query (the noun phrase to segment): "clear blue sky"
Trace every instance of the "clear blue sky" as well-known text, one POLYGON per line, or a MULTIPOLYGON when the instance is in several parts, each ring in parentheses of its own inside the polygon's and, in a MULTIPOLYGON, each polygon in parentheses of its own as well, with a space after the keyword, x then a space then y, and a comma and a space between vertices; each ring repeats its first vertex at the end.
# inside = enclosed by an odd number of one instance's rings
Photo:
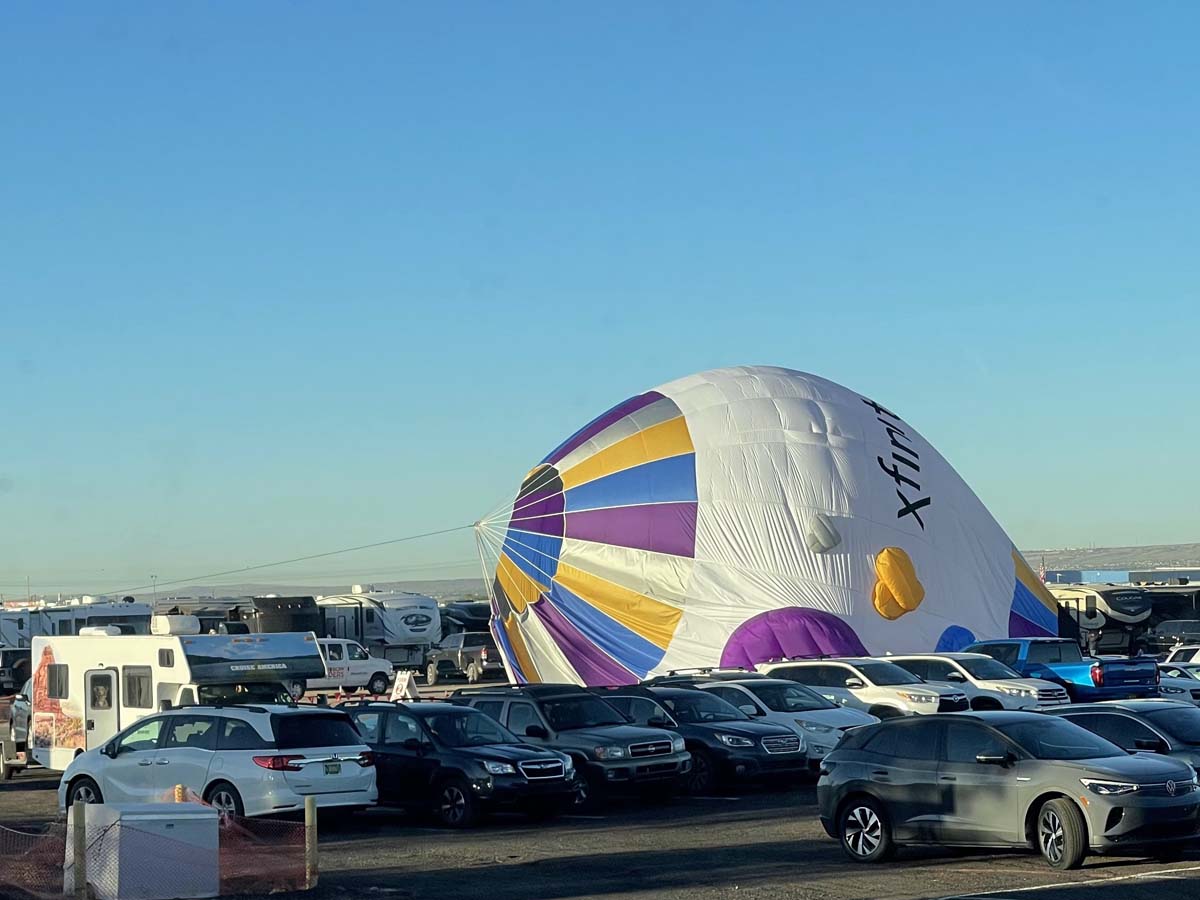
MULTIPOLYGON (((726 363, 776 363, 829 376, 898 408, 953 462, 1022 547, 1195 541, 1197 509, 1200 144, 1200 9, 1188 3, 830 4, 230 3, 9 5, 0 30, 0 72, 5 98, 0 135, 0 414, 0 593, 22 594, 26 573, 40 589, 114 589, 468 523, 489 509, 549 447, 607 405, 673 377, 726 363)), ((270 576, 432 574, 408 568, 471 558, 470 534, 306 564, 270 576)))

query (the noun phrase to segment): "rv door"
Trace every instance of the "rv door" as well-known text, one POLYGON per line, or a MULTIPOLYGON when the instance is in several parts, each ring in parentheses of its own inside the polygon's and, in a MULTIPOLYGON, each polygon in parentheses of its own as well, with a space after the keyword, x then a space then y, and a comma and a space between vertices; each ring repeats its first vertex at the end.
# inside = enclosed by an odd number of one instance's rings
POLYGON ((86 749, 90 750, 103 745, 109 739, 120 730, 118 713, 117 674, 115 669, 88 670, 85 674, 85 721, 86 749))

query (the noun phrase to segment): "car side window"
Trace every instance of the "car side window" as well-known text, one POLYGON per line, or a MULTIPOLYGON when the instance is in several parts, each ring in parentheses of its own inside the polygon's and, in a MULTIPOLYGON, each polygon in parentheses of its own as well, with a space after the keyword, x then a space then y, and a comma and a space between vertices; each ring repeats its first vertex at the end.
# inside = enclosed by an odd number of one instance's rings
POLYGON ((1153 741, 1159 740, 1159 736, 1149 728, 1131 717, 1108 713, 1094 713, 1083 716, 1067 718, 1108 740, 1125 750, 1137 750, 1136 742, 1140 740, 1153 741))
POLYGON ((352 714, 356 727, 366 743, 371 744, 378 742, 382 717, 379 712, 359 712, 352 714))
POLYGON ((162 729, 163 723, 163 718, 152 718, 142 722, 118 741, 118 753, 151 750, 156 749, 162 729))
POLYGON ((625 698, 614 698, 622 703, 616 707, 639 725, 647 726, 650 720, 663 718, 663 710, 653 701, 645 698, 635 697, 627 697, 625 698))
POLYGON ((462 633, 455 633, 445 638, 440 646, 445 649, 457 649, 463 645, 463 637, 462 633))
POLYGON ((537 712, 531 703, 515 702, 510 704, 508 712, 508 729, 521 737, 526 736, 526 730, 528 726, 542 724, 537 712))
POLYGON ((172 716, 166 720, 167 726, 163 745, 165 749, 184 748, 191 749, 214 750, 216 746, 216 724, 214 718, 203 716, 181 716, 172 716))
POLYGON ((385 744, 392 746, 402 745, 407 739, 415 739, 422 740, 424 736, 420 724, 411 716, 400 713, 389 713, 386 720, 385 744))
POLYGON ((271 746, 248 721, 240 719, 230 718, 224 720, 218 735, 218 745, 220 750, 252 750, 267 749, 271 746))
POLYGON ((877 733, 867 741, 863 749, 871 753, 884 757, 903 759, 933 759, 939 745, 941 723, 932 721, 905 722, 901 721, 878 729, 877 733))
POLYGON ((340 661, 343 659, 343 646, 339 643, 328 643, 330 644, 323 645, 326 653, 326 659, 340 661))
POLYGON ((900 666, 907 671, 923 679, 927 680, 936 677, 931 674, 933 664, 925 660, 894 660, 895 664, 900 666))
POLYGON ((501 718, 501 714, 503 706, 503 701, 497 700, 481 700, 474 703, 473 707, 499 722, 501 718))
POLYGON ((360 661, 367 660, 369 657, 368 653, 358 644, 350 644, 348 647, 348 651, 349 659, 353 661, 360 661))
POLYGON ((945 681, 950 680, 951 675, 958 672, 954 666, 947 662, 939 660, 924 661, 925 668, 924 672, 915 671, 909 664, 902 664, 902 667, 926 680, 945 681))
POLYGON ((753 702, 748 696, 738 689, 733 687, 714 687, 707 690, 729 703, 735 706, 739 706, 749 704, 753 702))
POLYGON ((832 686, 827 666, 796 666, 779 670, 771 674, 787 678, 801 684, 817 687, 832 686))
POLYGON ((1019 652, 1019 648, 1017 644, 1013 643, 1001 643, 987 646, 980 648, 979 652, 982 652, 1007 665, 1012 666, 1017 663, 1019 652))
POLYGON ((956 721, 944 722, 945 736, 941 758, 948 762, 977 764, 977 755, 1003 756, 1010 752, 1010 748, 999 736, 982 726, 972 722, 956 721))

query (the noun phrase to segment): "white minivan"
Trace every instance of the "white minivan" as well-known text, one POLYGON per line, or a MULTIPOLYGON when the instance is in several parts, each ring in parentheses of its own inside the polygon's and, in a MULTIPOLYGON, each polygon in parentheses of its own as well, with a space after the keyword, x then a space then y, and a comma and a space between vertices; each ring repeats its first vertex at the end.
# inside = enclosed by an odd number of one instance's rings
POLYGON ((388 660, 372 656, 362 645, 353 640, 333 638, 318 639, 318 646, 326 665, 327 678, 308 678, 307 685, 308 690, 335 690, 339 689, 354 690, 365 687, 370 694, 379 695, 387 693, 391 684, 392 664, 388 660))

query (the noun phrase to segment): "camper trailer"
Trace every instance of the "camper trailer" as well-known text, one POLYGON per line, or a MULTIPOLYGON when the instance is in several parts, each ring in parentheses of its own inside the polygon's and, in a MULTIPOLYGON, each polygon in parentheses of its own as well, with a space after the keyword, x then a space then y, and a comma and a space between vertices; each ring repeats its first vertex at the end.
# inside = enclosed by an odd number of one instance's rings
POLYGON ((45 635, 72 635, 87 627, 115 626, 124 634, 148 634, 152 612, 151 605, 128 598, 117 600, 106 597, 85 596, 64 601, 41 601, 33 603, 6 603, 0 614, 0 645, 29 648, 34 637, 45 635))
POLYGON ((370 591, 356 584, 350 594, 324 596, 316 599, 324 617, 324 636, 358 641, 372 653, 387 659, 398 667, 424 668, 426 653, 442 639, 441 619, 437 603, 433 598, 420 594, 397 591, 370 591))
POLYGON ((167 706, 229 703, 282 702, 302 693, 308 680, 325 678, 327 672, 313 632, 258 635, 200 635, 198 620, 192 616, 155 616, 152 635, 122 635, 115 626, 85 628, 80 635, 34 637, 31 756, 41 765, 61 772, 79 752, 100 746, 124 727, 167 706))
POLYGON ((1151 597, 1144 589, 1127 585, 1103 584, 1051 584, 1046 586, 1057 601, 1060 609, 1060 632, 1065 634, 1063 624, 1073 625, 1074 635, 1086 648, 1094 646, 1095 652, 1105 654, 1124 654, 1132 652, 1145 629, 1145 623, 1151 612, 1151 597))

